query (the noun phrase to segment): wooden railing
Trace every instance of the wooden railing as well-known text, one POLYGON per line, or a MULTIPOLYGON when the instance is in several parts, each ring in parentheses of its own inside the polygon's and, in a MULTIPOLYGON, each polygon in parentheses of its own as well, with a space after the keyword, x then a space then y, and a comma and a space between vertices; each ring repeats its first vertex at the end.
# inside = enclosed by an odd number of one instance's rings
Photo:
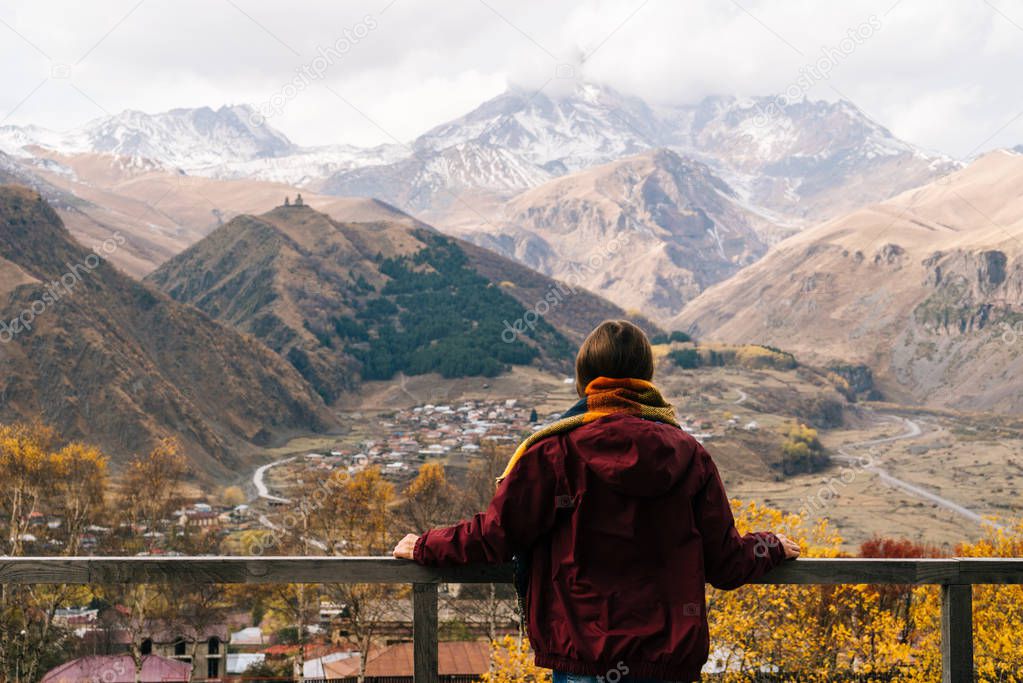
MULTIPOLYGON (((413 592, 414 675, 416 683, 438 683, 438 583, 506 583, 512 579, 509 567, 481 565, 440 569, 426 568, 407 561, 378 557, 204 557, 176 557, 0 558, 0 584, 80 584, 123 583, 365 583, 412 584, 413 592)), ((941 619, 942 681, 959 683, 973 681, 972 586, 976 584, 1023 584, 1023 559, 996 558, 906 559, 842 559, 801 559, 783 564, 758 582, 765 584, 885 584, 940 585, 942 590, 941 619)))

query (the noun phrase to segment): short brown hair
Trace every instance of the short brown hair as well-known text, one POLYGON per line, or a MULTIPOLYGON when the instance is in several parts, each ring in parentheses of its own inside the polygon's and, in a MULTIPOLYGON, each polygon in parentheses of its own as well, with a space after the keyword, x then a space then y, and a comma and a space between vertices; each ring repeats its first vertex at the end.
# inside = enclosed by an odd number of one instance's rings
POLYGON ((606 320, 596 327, 583 342, 576 357, 576 391, 581 398, 584 394, 586 386, 598 377, 652 379, 654 366, 651 345, 645 333, 637 326, 627 320, 606 320))

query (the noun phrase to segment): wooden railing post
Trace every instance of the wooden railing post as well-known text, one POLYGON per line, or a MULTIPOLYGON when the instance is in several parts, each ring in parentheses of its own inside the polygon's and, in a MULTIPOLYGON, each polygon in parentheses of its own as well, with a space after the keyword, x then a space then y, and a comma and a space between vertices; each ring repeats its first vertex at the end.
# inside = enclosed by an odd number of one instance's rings
POLYGON ((414 683, 439 683, 438 640, 438 588, 436 583, 414 583, 413 588, 413 633, 414 683))
POLYGON ((942 679, 943 683, 973 683, 973 675, 972 584, 944 584, 941 588, 941 629, 942 679))

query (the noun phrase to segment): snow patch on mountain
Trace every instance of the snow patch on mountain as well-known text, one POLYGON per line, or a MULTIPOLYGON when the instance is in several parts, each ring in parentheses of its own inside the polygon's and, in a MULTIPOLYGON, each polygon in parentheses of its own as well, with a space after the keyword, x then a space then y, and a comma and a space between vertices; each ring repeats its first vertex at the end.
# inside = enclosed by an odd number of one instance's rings
POLYGON ((406 157, 410 149, 405 145, 389 144, 370 148, 363 148, 350 145, 336 145, 302 148, 285 155, 230 161, 209 166, 189 169, 194 174, 223 179, 239 179, 246 178, 306 187, 319 182, 334 174, 367 166, 391 164, 406 157))

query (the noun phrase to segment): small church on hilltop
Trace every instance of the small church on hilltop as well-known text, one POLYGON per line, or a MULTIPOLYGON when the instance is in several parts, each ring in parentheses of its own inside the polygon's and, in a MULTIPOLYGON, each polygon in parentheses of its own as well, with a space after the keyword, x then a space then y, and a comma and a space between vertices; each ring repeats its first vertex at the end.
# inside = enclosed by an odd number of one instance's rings
POLYGON ((294 204, 292 204, 288 196, 285 197, 283 205, 285 207, 289 207, 293 206, 298 207, 304 207, 304 202, 300 193, 299 192, 296 196, 294 204))

